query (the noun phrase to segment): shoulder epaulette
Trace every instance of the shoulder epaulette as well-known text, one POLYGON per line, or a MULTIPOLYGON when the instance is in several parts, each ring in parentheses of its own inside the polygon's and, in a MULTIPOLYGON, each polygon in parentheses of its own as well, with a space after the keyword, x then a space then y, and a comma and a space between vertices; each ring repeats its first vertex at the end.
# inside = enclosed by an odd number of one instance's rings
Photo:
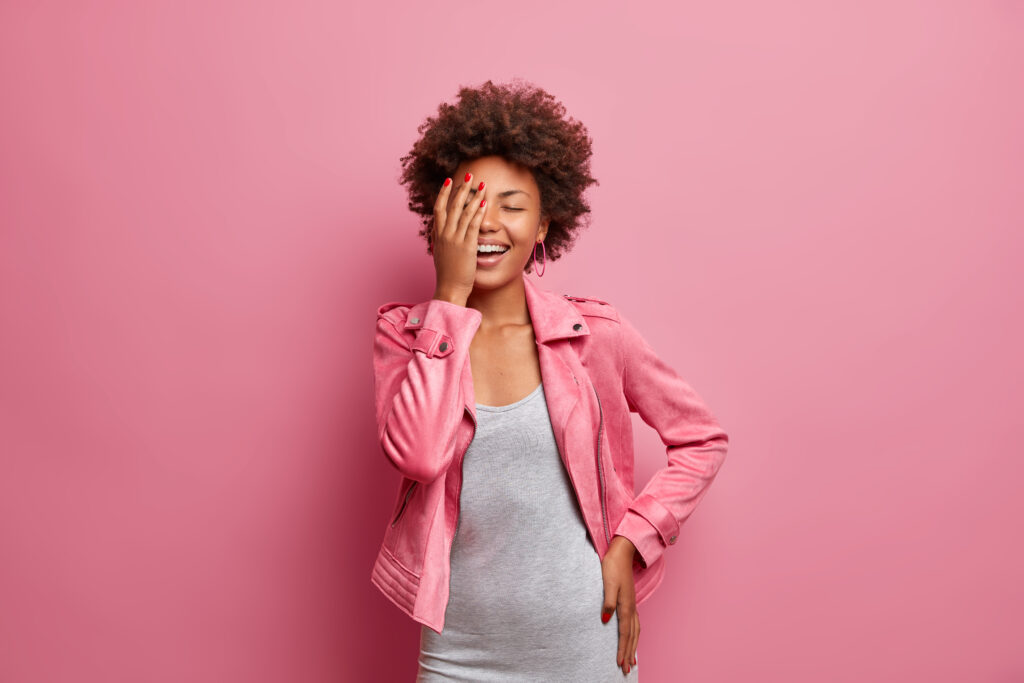
POLYGON ((620 319, 615 308, 608 302, 592 297, 564 294, 563 297, 572 302, 581 314, 600 317, 617 321, 620 319))
POLYGON ((588 302, 592 302, 601 304, 610 305, 608 302, 592 297, 587 297, 574 295, 564 294, 563 296, 568 299, 575 301, 588 302))

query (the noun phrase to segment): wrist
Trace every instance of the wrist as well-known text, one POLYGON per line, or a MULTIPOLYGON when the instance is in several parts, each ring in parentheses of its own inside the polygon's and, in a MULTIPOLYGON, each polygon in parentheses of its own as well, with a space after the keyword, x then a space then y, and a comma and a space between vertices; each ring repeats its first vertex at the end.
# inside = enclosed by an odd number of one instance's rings
POLYGON ((468 300, 468 296, 463 294, 459 294, 448 291, 436 289, 432 298, 435 299, 445 301, 456 305, 465 306, 468 300))
POLYGON ((609 551, 620 552, 627 555, 632 559, 638 552, 631 540, 624 536, 618 535, 613 536, 609 551))

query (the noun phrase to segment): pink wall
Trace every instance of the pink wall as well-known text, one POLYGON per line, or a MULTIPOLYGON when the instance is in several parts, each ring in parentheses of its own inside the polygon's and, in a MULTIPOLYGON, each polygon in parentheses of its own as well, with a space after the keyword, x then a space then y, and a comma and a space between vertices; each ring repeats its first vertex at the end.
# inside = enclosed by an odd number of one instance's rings
MULTIPOLYGON (((3 3, 0 7, 0 373, 0 681, 253 683, 412 680, 419 628, 370 587, 369 572, 398 484, 374 440, 370 343, 378 303, 429 297, 434 273, 396 177, 418 123, 461 85, 520 75, 549 88, 595 136, 594 226, 539 282, 557 291, 598 296, 615 302, 711 404, 732 437, 728 463, 668 557, 670 573, 641 613, 640 672, 646 682, 1024 681, 1024 601, 1021 311, 1024 4, 992 2, 740 2, 643 5, 531 2, 500 5, 206 2, 3 3)), ((640 482, 665 462, 658 436, 638 422, 640 482)))

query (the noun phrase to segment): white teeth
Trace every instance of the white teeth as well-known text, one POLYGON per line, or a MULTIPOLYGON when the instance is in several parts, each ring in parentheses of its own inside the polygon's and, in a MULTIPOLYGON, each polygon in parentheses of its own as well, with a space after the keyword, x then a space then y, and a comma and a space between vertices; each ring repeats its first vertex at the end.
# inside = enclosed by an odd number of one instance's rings
POLYGON ((483 244, 478 246, 478 253, 493 252, 503 252, 508 250, 508 247, 501 245, 495 245, 483 244))

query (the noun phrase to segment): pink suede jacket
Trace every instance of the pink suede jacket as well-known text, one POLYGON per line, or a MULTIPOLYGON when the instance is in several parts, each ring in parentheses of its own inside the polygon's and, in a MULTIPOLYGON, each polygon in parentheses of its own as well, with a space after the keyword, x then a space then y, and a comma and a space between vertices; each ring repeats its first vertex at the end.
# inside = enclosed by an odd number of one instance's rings
MULTIPOLYGON (((722 465, 729 439, 699 395, 668 365, 659 358, 632 325, 609 304, 596 299, 556 294, 541 288, 524 275, 526 300, 537 344, 541 374, 557 446, 571 480, 592 542, 602 559, 614 535, 626 536, 640 552, 633 564, 637 605, 648 599, 664 578, 663 551, 677 541, 680 525, 692 513, 722 465), (630 413, 635 412, 658 432, 666 448, 668 464, 653 476, 638 495, 634 495, 634 446, 630 413)), ((374 344, 375 404, 379 440, 384 454, 402 476, 394 508, 371 573, 371 582, 411 618, 441 633, 449 596, 450 550, 458 519, 463 457, 475 433, 476 413, 469 349, 483 316, 478 310, 433 299, 414 304, 391 302, 379 307, 374 344)))

